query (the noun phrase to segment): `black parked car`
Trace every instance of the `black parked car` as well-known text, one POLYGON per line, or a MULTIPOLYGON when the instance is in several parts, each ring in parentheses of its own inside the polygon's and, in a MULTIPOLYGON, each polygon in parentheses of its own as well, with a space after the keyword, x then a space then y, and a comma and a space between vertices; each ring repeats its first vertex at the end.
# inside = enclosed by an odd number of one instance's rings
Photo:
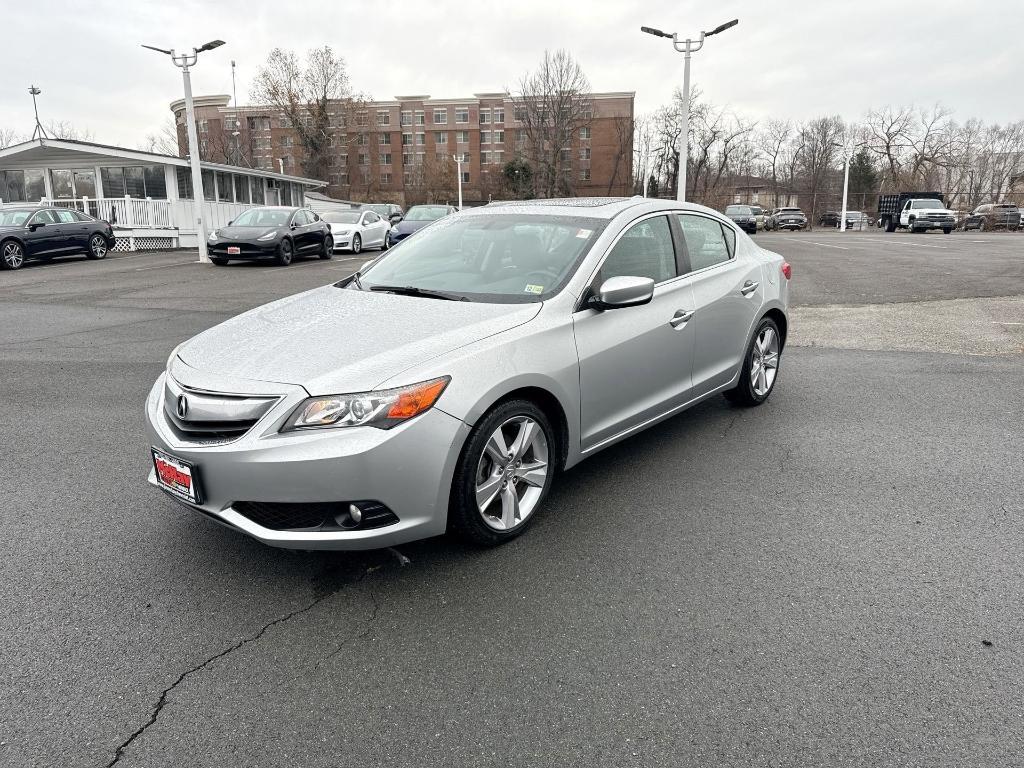
POLYGON ((756 234, 757 226, 755 213, 749 205, 728 205, 725 209, 724 213, 728 217, 739 227, 749 234, 756 234))
POLYGON ((1015 231, 1020 227, 1022 216, 1021 212, 1015 204, 983 204, 979 206, 969 215, 964 220, 963 227, 965 231, 975 229, 980 231, 1002 229, 1010 231, 1015 231))
POLYGON ((387 236, 387 246, 393 245, 434 221, 456 212, 456 207, 449 205, 436 204, 432 205, 418 205, 411 207, 405 217, 393 226, 387 236))
POLYGON ((84 253, 89 259, 102 259, 115 244, 115 238, 111 227, 108 223, 71 209, 44 207, 12 207, 0 208, 0 269, 18 269, 29 259, 48 259, 58 256, 84 253))
POLYGON ((827 211, 819 216, 818 225, 824 227, 838 227, 841 216, 840 212, 834 211, 827 211))
POLYGON ((289 207, 258 207, 244 211, 226 227, 219 228, 210 234, 208 240, 208 249, 211 260, 215 265, 223 266, 232 260, 252 260, 272 257, 279 265, 287 266, 296 255, 317 255, 323 259, 330 259, 333 254, 333 242, 330 225, 309 209, 289 207))

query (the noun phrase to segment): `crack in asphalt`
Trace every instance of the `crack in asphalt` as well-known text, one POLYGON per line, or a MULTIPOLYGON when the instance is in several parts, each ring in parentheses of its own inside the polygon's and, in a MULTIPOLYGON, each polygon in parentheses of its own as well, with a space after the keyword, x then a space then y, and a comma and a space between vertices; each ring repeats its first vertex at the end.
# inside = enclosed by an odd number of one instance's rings
POLYGON ((346 639, 327 655, 317 660, 312 671, 314 674, 322 664, 330 661, 347 646, 355 641, 364 639, 369 636, 372 630, 379 613, 380 605, 372 591, 368 591, 368 595, 372 604, 372 609, 369 617, 364 620, 365 626, 363 630, 357 634, 351 636, 346 639))
MULTIPOLYGON (((185 671, 169 686, 163 690, 151 711, 148 720, 116 748, 114 756, 105 768, 111 768, 120 762, 128 747, 147 730, 156 723, 162 710, 167 703, 168 696, 187 678, 204 669, 214 662, 258 640, 271 628, 289 621, 308 612, 323 602, 333 597, 348 586, 355 586, 364 580, 376 568, 368 568, 363 574, 349 584, 344 584, 316 598, 303 607, 275 619, 266 624, 256 633, 215 654, 199 664, 185 671)), ((379 608, 376 598, 370 593, 374 608, 365 633, 347 640, 333 652, 332 656, 351 640, 363 637, 368 633, 377 615, 379 608)))

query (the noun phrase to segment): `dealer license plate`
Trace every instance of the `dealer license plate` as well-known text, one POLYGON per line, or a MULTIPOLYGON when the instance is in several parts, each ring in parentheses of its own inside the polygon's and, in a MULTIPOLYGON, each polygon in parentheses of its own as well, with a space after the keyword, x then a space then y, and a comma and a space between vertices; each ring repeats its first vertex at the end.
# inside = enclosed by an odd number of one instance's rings
POLYGON ((157 481, 160 487, 168 491, 177 497, 194 504, 200 504, 202 499, 198 485, 198 480, 195 468, 192 464, 152 448, 152 454, 157 481))
POLYGON ((229 255, 236 255, 240 254, 240 247, 234 246, 230 246, 226 248, 229 255))

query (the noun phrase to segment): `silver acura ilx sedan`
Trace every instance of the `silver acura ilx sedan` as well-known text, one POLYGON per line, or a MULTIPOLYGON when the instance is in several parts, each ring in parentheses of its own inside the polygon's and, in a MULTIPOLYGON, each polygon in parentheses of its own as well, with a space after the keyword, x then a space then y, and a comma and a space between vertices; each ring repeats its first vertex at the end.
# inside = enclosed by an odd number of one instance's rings
POLYGON ((765 402, 775 385, 786 339, 789 267, 780 256, 760 248, 727 218, 708 208, 669 201, 601 198, 497 203, 443 218, 339 282, 277 301, 235 317, 177 346, 147 399, 146 413, 153 460, 150 482, 197 511, 270 545, 306 549, 358 549, 392 545, 452 530, 474 542, 495 545, 519 535, 537 514, 558 472, 718 392, 747 407, 765 402))

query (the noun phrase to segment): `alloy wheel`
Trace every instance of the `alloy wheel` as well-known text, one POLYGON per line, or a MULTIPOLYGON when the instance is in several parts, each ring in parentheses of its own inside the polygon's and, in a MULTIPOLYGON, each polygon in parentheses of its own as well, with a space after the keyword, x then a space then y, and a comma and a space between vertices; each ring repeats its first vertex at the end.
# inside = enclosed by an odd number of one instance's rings
POLYGON ((8 242, 3 249, 3 259, 6 266, 11 269, 17 269, 21 267, 24 261, 24 253, 21 245, 16 242, 8 242))
POLYGON ((779 359, 779 337, 772 327, 765 327, 761 331, 754 343, 751 354, 750 378, 753 391, 759 397, 766 397, 771 390, 777 374, 779 359))
POLYGON ((106 243, 101 236, 94 236, 90 244, 91 251, 95 258, 100 259, 104 258, 108 251, 106 243))
POLYGON ((477 508, 485 524, 496 531, 508 531, 520 525, 536 510, 549 474, 548 441, 543 429, 535 420, 527 416, 514 416, 503 423, 492 433, 485 446, 477 467, 475 489, 477 508))

